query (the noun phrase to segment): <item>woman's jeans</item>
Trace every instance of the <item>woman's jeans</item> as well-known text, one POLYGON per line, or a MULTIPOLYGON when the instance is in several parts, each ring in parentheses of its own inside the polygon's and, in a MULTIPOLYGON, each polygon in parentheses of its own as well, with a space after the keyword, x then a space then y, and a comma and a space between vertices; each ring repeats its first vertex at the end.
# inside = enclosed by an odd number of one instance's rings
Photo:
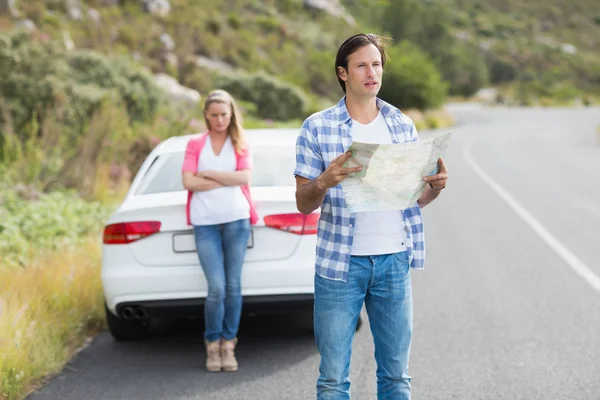
POLYGON ((241 273, 250 231, 250 224, 248 219, 243 219, 223 224, 194 226, 195 239, 198 256, 208 284, 208 294, 204 305, 205 331, 204 338, 210 342, 217 341, 222 337, 227 340, 235 339, 238 331, 242 307, 241 282, 241 273))
POLYGON ((412 299, 411 282, 407 252, 400 253, 372 256, 351 256, 347 282, 327 279, 315 274, 315 294, 314 317, 315 339, 321 357, 320 368, 320 376, 317 382, 317 399, 349 399, 350 380, 348 378, 350 366, 352 343, 361 308, 365 304, 374 341, 375 352, 378 400, 405 400, 411 397, 410 377, 407 372, 412 334, 412 299))

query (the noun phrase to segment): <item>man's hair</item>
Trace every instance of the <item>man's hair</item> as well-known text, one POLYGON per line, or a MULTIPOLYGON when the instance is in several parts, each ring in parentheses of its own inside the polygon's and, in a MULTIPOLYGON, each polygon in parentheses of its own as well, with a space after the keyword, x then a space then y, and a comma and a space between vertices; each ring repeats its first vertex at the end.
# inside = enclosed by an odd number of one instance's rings
POLYGON ((382 69, 387 58, 385 46, 392 41, 386 37, 382 37, 371 33, 361 33, 352 36, 344 41, 338 50, 335 63, 335 69, 336 75, 344 93, 346 92, 346 83, 339 77, 338 67, 343 67, 347 72, 348 68, 348 59, 350 55, 359 49, 370 44, 374 45, 379 51, 381 55, 382 69))

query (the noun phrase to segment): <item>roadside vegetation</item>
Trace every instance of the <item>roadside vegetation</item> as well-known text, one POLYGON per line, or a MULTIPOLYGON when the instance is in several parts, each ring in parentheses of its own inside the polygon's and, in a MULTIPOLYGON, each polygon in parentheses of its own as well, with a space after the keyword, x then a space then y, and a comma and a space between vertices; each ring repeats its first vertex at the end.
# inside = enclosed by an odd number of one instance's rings
POLYGON ((111 208, 96 202, 85 201, 76 194, 56 191, 49 194, 40 193, 22 185, 13 190, 3 185, 0 190, 0 324, 0 399, 21 399, 36 382, 48 375, 58 371, 90 334, 102 327, 104 323, 99 268, 99 231, 111 208))

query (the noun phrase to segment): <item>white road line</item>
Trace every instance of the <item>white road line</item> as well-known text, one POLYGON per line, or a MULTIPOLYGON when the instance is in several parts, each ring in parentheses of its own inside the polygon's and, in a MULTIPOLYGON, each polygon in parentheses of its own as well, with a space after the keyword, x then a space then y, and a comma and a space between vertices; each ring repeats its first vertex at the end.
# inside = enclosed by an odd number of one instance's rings
POLYGON ((530 226, 563 260, 596 291, 600 292, 600 278, 574 254, 558 240, 539 222, 513 197, 502 187, 489 176, 474 160, 471 155, 471 149, 473 141, 464 146, 463 153, 464 157, 476 173, 501 197, 516 214, 522 218, 526 224, 530 226))

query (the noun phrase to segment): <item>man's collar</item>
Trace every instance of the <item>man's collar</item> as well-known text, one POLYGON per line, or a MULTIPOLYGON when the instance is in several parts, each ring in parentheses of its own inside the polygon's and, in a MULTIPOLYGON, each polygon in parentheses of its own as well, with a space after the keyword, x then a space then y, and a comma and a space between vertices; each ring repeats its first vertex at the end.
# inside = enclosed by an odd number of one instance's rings
MULTIPOLYGON (((346 104, 346 96, 344 96, 337 104, 335 107, 334 114, 337 116, 339 125, 346 124, 351 118, 348 111, 346 104)), ((376 98, 377 107, 385 118, 388 118, 394 115, 397 111, 397 109, 379 98, 376 98)))

